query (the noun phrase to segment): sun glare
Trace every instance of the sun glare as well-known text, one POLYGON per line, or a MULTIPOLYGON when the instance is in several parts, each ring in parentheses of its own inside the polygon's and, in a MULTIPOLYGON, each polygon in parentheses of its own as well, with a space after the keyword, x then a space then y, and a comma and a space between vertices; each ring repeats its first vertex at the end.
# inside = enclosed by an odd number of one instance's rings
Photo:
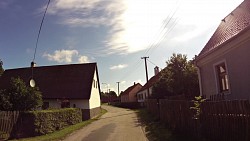
POLYGON ((127 52, 129 53, 134 52, 148 48, 151 43, 152 43, 163 34, 161 30, 163 30, 163 22, 173 10, 176 6, 176 2, 174 1, 166 3, 166 1, 160 0, 127 0, 126 3, 126 9, 123 14, 122 14, 120 19, 122 19, 121 25, 123 30, 121 31, 116 33, 115 38, 116 38, 114 42, 123 44, 121 45, 126 45, 127 52))

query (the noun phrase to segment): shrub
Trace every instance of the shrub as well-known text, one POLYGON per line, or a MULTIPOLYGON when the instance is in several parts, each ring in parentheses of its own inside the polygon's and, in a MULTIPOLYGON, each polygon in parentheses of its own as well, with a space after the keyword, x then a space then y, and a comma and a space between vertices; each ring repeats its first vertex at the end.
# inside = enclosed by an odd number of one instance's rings
POLYGON ((54 131, 62 129, 70 125, 73 125, 82 122, 82 113, 80 109, 74 108, 66 108, 64 109, 47 110, 35 111, 23 112, 20 119, 19 120, 19 124, 22 124, 18 128, 17 132, 14 136, 18 134, 22 137, 27 137, 39 135, 42 135, 54 132, 54 131))

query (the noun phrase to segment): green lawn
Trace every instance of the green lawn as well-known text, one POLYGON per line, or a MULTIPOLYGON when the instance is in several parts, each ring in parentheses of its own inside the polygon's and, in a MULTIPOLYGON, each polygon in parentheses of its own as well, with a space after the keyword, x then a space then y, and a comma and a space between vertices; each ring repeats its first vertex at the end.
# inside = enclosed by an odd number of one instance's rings
POLYGON ((146 109, 141 109, 137 111, 137 114, 142 124, 145 128, 146 135, 149 140, 150 141, 208 141, 206 140, 197 140, 193 138, 186 135, 176 134, 175 134, 166 127, 163 123, 159 122, 159 119, 155 116, 154 116, 146 111, 146 109))
MULTIPOLYGON (((60 140, 64 138, 68 135, 72 133, 77 130, 78 130, 91 123, 94 121, 98 120, 101 116, 107 112, 107 110, 103 109, 102 108, 101 114, 97 117, 96 118, 85 121, 82 122, 65 128, 63 129, 50 134, 49 134, 35 137, 19 139, 18 141, 55 141, 60 140)), ((14 141, 16 140, 11 140, 14 141)))

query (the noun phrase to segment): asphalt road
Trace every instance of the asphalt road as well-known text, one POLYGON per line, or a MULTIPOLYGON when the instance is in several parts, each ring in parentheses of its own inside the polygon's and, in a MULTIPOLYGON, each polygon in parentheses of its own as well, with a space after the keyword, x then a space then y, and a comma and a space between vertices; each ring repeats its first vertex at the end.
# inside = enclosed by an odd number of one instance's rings
POLYGON ((76 132, 67 137, 64 141, 148 141, 141 127, 136 114, 134 111, 127 109, 120 108, 104 105, 101 107, 109 111, 98 120, 76 132))

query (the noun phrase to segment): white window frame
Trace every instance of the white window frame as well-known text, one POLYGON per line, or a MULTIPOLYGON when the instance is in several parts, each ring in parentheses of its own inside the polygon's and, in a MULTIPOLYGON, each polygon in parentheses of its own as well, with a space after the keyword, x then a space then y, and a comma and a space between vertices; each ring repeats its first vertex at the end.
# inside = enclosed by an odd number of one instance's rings
POLYGON ((220 61, 219 61, 214 64, 213 63, 214 72, 216 88, 216 92, 218 92, 215 94, 222 94, 222 93, 226 95, 231 94, 231 90, 230 81, 229 71, 226 60, 225 59, 220 61), (226 73, 228 77, 228 91, 222 92, 221 91, 219 79, 217 68, 220 64, 223 64, 224 62, 226 69, 226 73))

